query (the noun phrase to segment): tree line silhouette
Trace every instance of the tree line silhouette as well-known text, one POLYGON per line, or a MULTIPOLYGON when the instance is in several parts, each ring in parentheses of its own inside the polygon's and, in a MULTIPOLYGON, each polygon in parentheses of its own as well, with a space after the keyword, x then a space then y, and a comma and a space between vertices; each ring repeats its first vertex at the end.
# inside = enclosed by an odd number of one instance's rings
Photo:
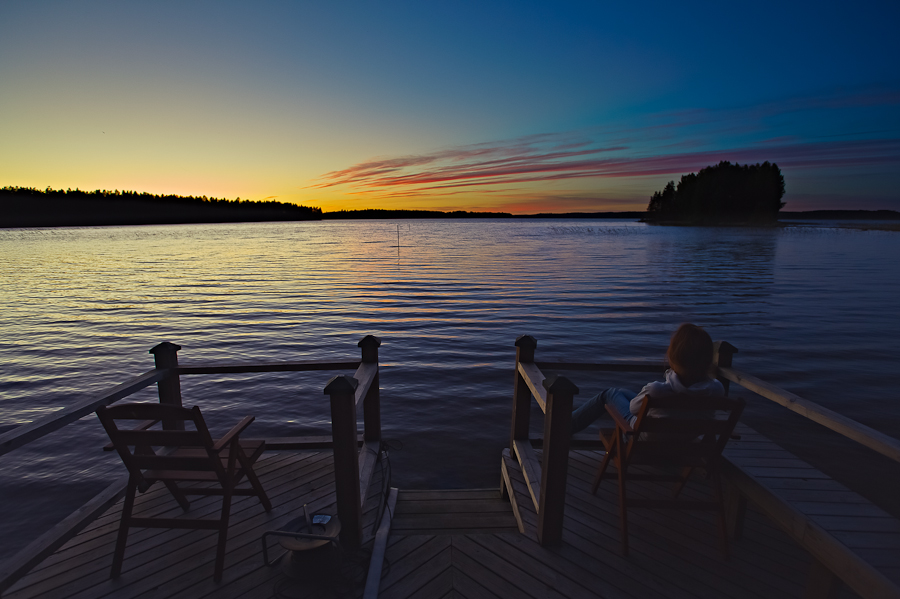
POLYGON ((54 190, 7 186, 0 189, 0 227, 110 226, 119 225, 208 223, 317 220, 322 218, 322 209, 275 201, 232 200, 202 196, 163 195, 132 191, 108 190, 83 191, 79 189, 54 190))
POLYGON ((647 220, 654 222, 681 222, 704 223, 729 222, 771 222, 777 220, 779 210, 785 205, 781 200, 785 192, 784 178, 777 165, 767 161, 761 164, 743 165, 722 161, 716 165, 707 167, 694 174, 683 175, 677 186, 671 180, 662 191, 654 192, 647 208, 647 220))
POLYGON ((46 198, 78 200, 102 200, 123 202, 130 201, 153 202, 151 203, 235 208, 245 210, 274 209, 291 212, 297 215, 307 215, 311 218, 321 218, 322 212, 320 208, 304 206, 271 200, 261 201, 243 200, 239 197, 235 200, 203 196, 184 196, 172 194, 163 195, 132 191, 120 190, 111 191, 107 190, 84 191, 79 189, 56 190, 49 187, 43 190, 31 187, 8 186, 0 188, 0 195, 8 195, 29 196, 37 198, 46 198))

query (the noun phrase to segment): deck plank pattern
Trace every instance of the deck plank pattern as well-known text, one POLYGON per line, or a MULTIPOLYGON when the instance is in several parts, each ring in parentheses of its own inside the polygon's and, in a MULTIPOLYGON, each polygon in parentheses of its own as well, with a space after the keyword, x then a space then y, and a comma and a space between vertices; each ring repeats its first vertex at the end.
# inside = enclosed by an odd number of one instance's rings
MULTIPOLYGON (((602 483, 595 497, 589 490, 602 453, 590 450, 571 450, 563 540, 559 547, 544 548, 537 543, 537 518, 528 487, 517 460, 505 454, 504 466, 513 488, 513 498, 524 525, 523 533, 457 534, 447 530, 440 534, 407 534, 415 531, 393 529, 385 556, 390 566, 383 578, 379 597, 390 599, 449 596, 476 598, 497 597, 522 598, 699 598, 704 599, 802 597, 810 562, 810 556, 756 510, 749 509, 743 539, 731 543, 732 558, 726 562, 720 554, 714 513, 641 509, 630 511, 631 555, 626 558, 619 551, 618 499, 615 478, 602 483)), ((671 490, 661 483, 633 481, 628 488, 634 497, 658 498, 671 490)), ((711 493, 705 480, 695 480, 682 492, 688 499, 708 499, 711 493)), ((856 596, 843 588, 841 598, 856 596)))
MULTIPOLYGON (((749 510, 742 540, 731 543, 732 558, 725 562, 718 549, 715 521, 712 513, 640 509, 631 512, 631 555, 626 558, 619 551, 618 499, 615 478, 602 483, 595 497, 589 487, 602 454, 593 450, 572 450, 570 457, 563 544, 546 549, 537 543, 535 508, 517 460, 505 457, 504 464, 524 530, 520 532, 511 507, 495 490, 401 491, 388 544, 379 596, 388 599, 431 597, 485 599, 494 597, 527 598, 695 599, 801 597, 811 558, 755 509, 749 510)), ((223 583, 214 583, 215 532, 135 528, 130 535, 121 579, 108 579, 121 504, 112 507, 4 594, 4 598, 178 598, 361 597, 367 562, 343 563, 340 574, 323 583, 309 584, 288 579, 279 568, 266 568, 262 562, 260 536, 296 517, 305 502, 314 511, 334 512, 334 462, 330 451, 274 452, 263 455, 256 468, 275 508, 267 515, 254 497, 234 501, 223 583)), ((147 513, 177 517, 181 510, 164 488, 154 489, 138 497, 139 509, 147 513)), ((372 530, 384 480, 379 469, 367 494, 364 529, 372 530)), ((628 489, 636 496, 656 497, 669 490, 660 483, 635 481, 628 489)), ((683 493, 700 500, 710 495, 705 480, 692 481, 683 493)), ((194 501, 191 512, 217 513, 217 497, 194 501)), ((853 516, 867 518, 870 513, 861 506, 853 516)), ((759 468, 776 468, 778 464, 760 464, 759 468)), ((854 597, 844 588, 841 598, 854 597)))
MULTIPOLYGON (((255 469, 273 504, 273 511, 268 515, 255 497, 236 497, 232 505, 223 582, 217 585, 212 579, 217 537, 215 531, 133 528, 129 534, 122 575, 117 581, 109 578, 112 556, 122 505, 120 501, 4 593, 4 599, 49 598, 69 598, 208 597, 272 597, 276 585, 284 583, 286 578, 279 568, 267 568, 263 563, 260 537, 264 531, 277 529, 301 514, 303 504, 308 504, 310 512, 335 513, 333 457, 330 449, 324 451, 267 453, 257 463, 255 469)), ((156 485, 136 499, 135 515, 177 517, 184 513, 162 485, 156 485)), ((372 529, 379 501, 382 479, 380 470, 376 468, 364 511, 363 525, 366 532, 372 529)), ((192 502, 190 516, 217 517, 221 498, 203 497, 192 502)), ((269 547, 275 557, 283 550, 274 543, 269 547)), ((331 596, 330 589, 326 587, 324 596, 331 596)))
POLYGON ((813 522, 862 557, 895 584, 900 584, 900 521, 862 497, 781 448, 768 438, 746 426, 740 426, 735 430, 741 434, 741 441, 730 445, 725 452, 727 459, 779 496, 790 503, 813 522))
POLYGON ((509 502, 502 500, 498 491, 494 490, 461 489, 456 490, 421 491, 417 490, 400 490, 395 513, 391 526, 391 535, 414 535, 518 532, 518 527, 509 502))

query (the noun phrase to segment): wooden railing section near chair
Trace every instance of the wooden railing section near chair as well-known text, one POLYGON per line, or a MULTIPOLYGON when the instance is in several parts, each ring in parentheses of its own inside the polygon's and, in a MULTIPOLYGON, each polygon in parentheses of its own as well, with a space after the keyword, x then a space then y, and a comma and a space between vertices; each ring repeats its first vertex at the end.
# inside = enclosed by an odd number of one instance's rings
MULTIPOLYGON (((341 542, 352 549, 362 543, 362 509, 380 451, 381 431, 378 353, 381 340, 369 334, 357 343, 361 350, 361 360, 324 362, 310 361, 192 365, 178 365, 178 352, 182 347, 165 341, 150 350, 155 358, 155 368, 92 398, 82 401, 0 435, 0 456, 41 438, 96 411, 100 407, 110 405, 156 383, 160 403, 182 406, 180 375, 236 374, 243 373, 355 370, 354 376, 340 375, 332 377, 325 386, 324 393, 330 397, 333 433, 329 436, 302 436, 265 439, 267 450, 295 450, 332 448, 334 453, 335 484, 337 512, 341 522, 341 542), (357 412, 362 406, 364 430, 361 450, 357 430, 357 412)), ((0 593, 59 548, 124 495, 127 480, 125 476, 111 484, 102 492, 0 566, 0 593)), ((171 430, 177 424, 164 422, 163 426, 171 430)))
MULTIPOLYGON (((561 542, 567 471, 568 452, 573 443, 570 434, 571 412, 577 388, 570 380, 555 374, 545 378, 543 372, 575 371, 636 372, 662 374, 665 368, 660 361, 592 363, 535 361, 536 339, 526 335, 516 339, 516 362, 510 450, 518 460, 538 515, 538 539, 543 546, 561 542), (545 414, 544 439, 529 439, 529 411, 533 396, 545 414), (542 464, 536 457, 532 444, 542 444, 544 455, 542 464)), ((738 518, 749 497, 774 521, 813 556, 807 596, 834 596, 841 580, 863 597, 900 597, 900 587, 800 511, 766 489, 764 485, 727 460, 737 503, 732 508, 738 518), (827 586, 827 594, 818 592, 827 586)), ((728 392, 730 383, 735 383, 759 396, 773 401, 895 461, 900 463, 900 441, 769 383, 733 368, 733 355, 739 351, 726 341, 715 342, 714 363, 718 378, 728 392)))
POLYGON ((562 534, 569 452, 571 441, 571 415, 574 395, 579 392, 578 388, 565 377, 557 376, 545 379, 533 359, 537 343, 533 337, 525 335, 516 340, 516 366, 509 451, 514 453, 520 465, 537 513, 537 533, 539 542, 544 546, 560 543, 562 534), (529 438, 531 399, 533 395, 544 414, 543 466, 536 457, 529 438))

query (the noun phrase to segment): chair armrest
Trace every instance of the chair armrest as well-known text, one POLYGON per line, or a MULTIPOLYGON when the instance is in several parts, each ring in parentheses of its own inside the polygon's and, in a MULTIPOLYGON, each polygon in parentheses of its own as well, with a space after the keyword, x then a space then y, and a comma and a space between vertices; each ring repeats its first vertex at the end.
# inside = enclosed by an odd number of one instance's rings
POLYGON ((618 428, 622 429, 625 433, 630 433, 634 432, 631 426, 624 418, 614 406, 610 404, 606 404, 605 407, 607 411, 611 416, 615 422, 618 428))
POLYGON ((246 416, 225 435, 216 442, 213 447, 213 450, 218 452, 225 447, 247 427, 251 423, 255 420, 255 416, 246 416))
MULTIPOLYGON (((129 429, 135 431, 145 430, 149 428, 155 424, 159 422, 159 420, 149 420, 143 422, 133 429, 129 429)), ((111 451, 115 449, 114 444, 111 442, 103 447, 103 451, 111 451)))

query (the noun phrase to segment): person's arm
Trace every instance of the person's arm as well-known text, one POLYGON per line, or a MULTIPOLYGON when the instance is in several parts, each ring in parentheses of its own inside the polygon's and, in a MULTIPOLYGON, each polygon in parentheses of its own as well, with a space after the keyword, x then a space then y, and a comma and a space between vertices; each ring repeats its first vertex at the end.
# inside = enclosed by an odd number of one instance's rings
POLYGON ((629 409, 632 415, 637 415, 641 408, 643 404, 644 400, 647 395, 646 386, 636 397, 632 399, 629 405, 629 409))
POLYGON ((645 385, 637 395, 630 401, 629 408, 632 415, 636 416, 643 405, 645 397, 651 394, 650 392, 655 383, 652 382, 645 385))

